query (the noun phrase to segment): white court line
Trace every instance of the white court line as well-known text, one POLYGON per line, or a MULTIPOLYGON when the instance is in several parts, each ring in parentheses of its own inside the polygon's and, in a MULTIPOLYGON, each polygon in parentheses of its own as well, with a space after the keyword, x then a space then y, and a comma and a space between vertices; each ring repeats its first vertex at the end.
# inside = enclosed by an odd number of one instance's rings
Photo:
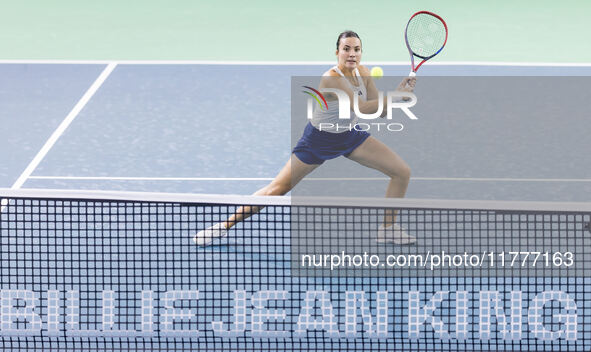
MULTIPOLYGON (((262 177, 250 177, 244 178, 222 177, 121 177, 99 176, 30 176, 29 179, 60 180, 94 180, 117 181, 270 181, 274 178, 262 177)), ((591 179, 565 178, 550 178, 546 179, 542 178, 488 178, 430 177, 412 177, 411 181, 465 181, 488 182, 565 182, 569 183, 574 182, 591 182, 591 179)), ((389 179, 385 177, 363 177, 341 178, 328 178, 317 177, 304 178, 304 181, 384 181, 389 179)))
MULTIPOLYGON (((29 177, 63 133, 100 87, 117 65, 116 63, 109 63, 103 71, 89 88, 78 102, 53 133, 18 178, 12 186, 11 189, 19 189, 26 181, 29 177)), ((0 199, 0 213, 4 212, 5 209, 8 204, 8 199, 0 199)))
MULTIPOLYGON (((32 60, 23 59, 19 60, 0 60, 0 64, 94 64, 101 65, 114 63, 120 65, 248 65, 256 66, 263 65, 276 66, 299 65, 303 66, 318 65, 334 65, 335 61, 234 61, 212 60, 46 60, 42 59, 38 60, 32 60)), ((429 66, 508 66, 531 67, 591 67, 591 63, 540 62, 505 62, 483 61, 455 61, 439 62, 429 62, 429 66)), ((380 65, 409 66, 409 61, 365 61, 364 63, 368 65, 380 65)))
POLYGON ((106 67, 66 117, 49 138, 33 159, 12 186, 11 189, 17 189, 21 187, 60 137, 69 126, 111 73, 117 65, 114 63, 109 63, 106 67))

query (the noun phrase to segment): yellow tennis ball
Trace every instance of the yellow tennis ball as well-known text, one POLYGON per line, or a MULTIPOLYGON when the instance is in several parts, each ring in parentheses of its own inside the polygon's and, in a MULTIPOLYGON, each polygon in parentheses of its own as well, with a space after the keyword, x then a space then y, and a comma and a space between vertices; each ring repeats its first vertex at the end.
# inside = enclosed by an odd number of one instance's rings
POLYGON ((370 73, 372 77, 378 79, 382 77, 383 75, 383 70, 381 67, 377 66, 371 69, 370 73))

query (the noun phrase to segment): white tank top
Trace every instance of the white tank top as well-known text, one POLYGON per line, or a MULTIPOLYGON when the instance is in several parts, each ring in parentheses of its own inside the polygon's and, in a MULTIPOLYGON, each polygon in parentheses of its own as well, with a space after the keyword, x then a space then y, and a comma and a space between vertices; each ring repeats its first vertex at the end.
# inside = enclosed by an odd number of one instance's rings
MULTIPOLYGON (((337 100, 327 102, 328 109, 320 109, 316 104, 313 113, 313 117, 310 122, 315 128, 319 129, 320 123, 331 124, 335 128, 327 128, 325 124, 322 127, 322 131, 334 133, 340 133, 348 131, 347 125, 354 126, 359 119, 351 109, 351 120, 339 120, 339 109, 337 100), (341 127, 337 130, 337 123, 341 127)), ((367 101, 367 90, 357 68, 354 71, 355 76, 358 78, 359 86, 355 86, 348 80, 337 66, 331 68, 339 74, 342 78, 346 80, 354 94, 358 95, 359 99, 363 101, 367 101)), ((324 74, 328 76, 328 72, 324 74)))

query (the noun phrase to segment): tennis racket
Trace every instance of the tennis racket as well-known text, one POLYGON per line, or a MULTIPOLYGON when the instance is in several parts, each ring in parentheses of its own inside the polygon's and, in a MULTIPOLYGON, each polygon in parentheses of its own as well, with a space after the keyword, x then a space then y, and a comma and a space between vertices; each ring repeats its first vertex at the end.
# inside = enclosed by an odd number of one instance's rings
POLYGON ((448 32, 447 26, 445 22, 440 16, 428 11, 421 11, 412 15, 406 26, 405 33, 405 41, 411 57, 411 71, 409 76, 413 77, 421 65, 441 52, 445 45, 447 40, 448 32), (415 67, 415 57, 423 60, 415 67))

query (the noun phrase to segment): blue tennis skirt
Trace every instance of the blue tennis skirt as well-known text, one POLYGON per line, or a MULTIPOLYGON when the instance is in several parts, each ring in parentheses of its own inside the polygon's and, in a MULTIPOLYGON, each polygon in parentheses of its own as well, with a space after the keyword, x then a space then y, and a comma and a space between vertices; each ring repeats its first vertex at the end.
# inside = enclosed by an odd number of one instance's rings
POLYGON ((302 136, 295 147, 292 152, 298 159, 307 164, 321 164, 327 160, 336 158, 343 155, 348 156, 371 135, 368 132, 353 130, 340 133, 334 133, 318 130, 309 122, 305 128, 302 136))

